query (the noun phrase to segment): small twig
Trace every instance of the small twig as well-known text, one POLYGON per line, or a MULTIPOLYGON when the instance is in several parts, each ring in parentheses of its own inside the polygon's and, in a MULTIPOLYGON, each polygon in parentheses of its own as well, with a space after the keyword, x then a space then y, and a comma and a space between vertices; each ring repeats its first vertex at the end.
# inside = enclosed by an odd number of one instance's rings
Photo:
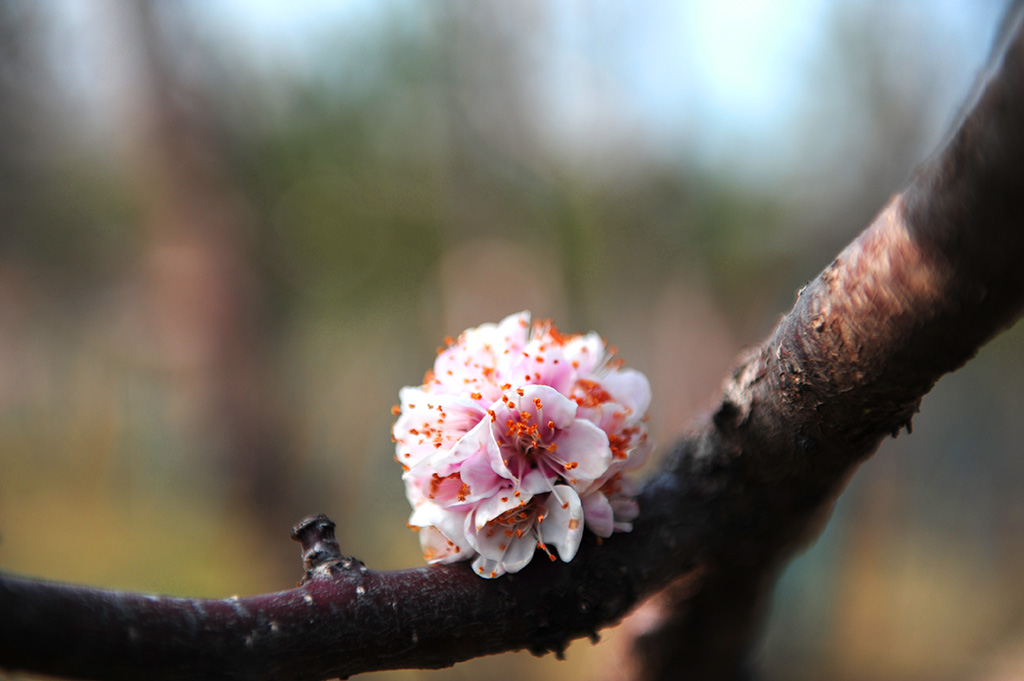
POLYGON ((366 569, 362 562, 354 558, 343 556, 334 535, 335 523, 322 513, 304 519, 292 528, 292 538, 302 544, 303 565, 306 571, 299 583, 299 587, 314 579, 336 577, 341 571, 357 569, 365 573, 366 569))

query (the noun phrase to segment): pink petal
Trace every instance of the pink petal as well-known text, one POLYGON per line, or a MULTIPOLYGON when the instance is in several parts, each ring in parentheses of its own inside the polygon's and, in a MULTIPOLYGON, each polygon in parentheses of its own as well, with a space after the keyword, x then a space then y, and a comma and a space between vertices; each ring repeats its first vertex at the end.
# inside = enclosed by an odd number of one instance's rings
POLYGON ((602 492, 598 491, 581 498, 586 527, 600 537, 607 538, 614 532, 614 513, 612 507, 607 498, 602 492))
POLYGON ((605 344, 597 334, 590 333, 582 336, 575 336, 565 343, 564 350, 565 355, 568 360, 576 363, 578 376, 587 377, 604 362, 605 344))
POLYGON ((648 440, 645 440, 630 451, 627 459, 619 465, 619 470, 624 471, 631 471, 637 469, 646 462, 654 448, 653 443, 648 440))
POLYGON ((486 418, 464 434, 449 450, 440 449, 432 456, 427 458, 422 465, 431 467, 439 474, 446 474, 455 470, 464 462, 476 456, 486 456, 490 432, 486 418))
POLYGON ((485 451, 482 455, 469 458, 460 466, 460 477, 469 486, 471 493, 466 500, 475 501, 494 496, 498 489, 509 484, 509 480, 498 475, 494 472, 488 456, 485 451))
POLYGON ((515 386, 538 385, 546 385, 566 395, 576 379, 576 372, 570 360, 566 358, 562 348, 549 337, 542 336, 531 339, 520 353, 509 362, 507 382, 515 386))
POLYGON ((576 480, 575 485, 584 486, 604 475, 613 460, 607 433, 588 421, 577 420, 571 427, 561 431, 556 441, 558 447, 555 459, 573 467, 565 470, 563 477, 569 481, 576 480))
POLYGON ((539 540, 565 562, 576 555, 585 526, 600 537, 630 529, 639 512, 633 483, 621 477, 621 471, 639 465, 651 451, 643 418, 651 397, 649 382, 641 373, 609 364, 604 342, 597 334, 563 336, 547 323, 537 323, 531 330, 529 312, 520 312, 498 322, 468 329, 439 354, 424 386, 402 389, 400 411, 393 428, 397 457, 403 465, 407 497, 414 509, 409 524, 420 529, 420 541, 426 558, 431 563, 473 559, 473 570, 486 578, 521 570, 534 558, 539 540), (588 407, 577 405, 574 392, 588 407))
POLYGON ((446 451, 453 447, 463 435, 481 422, 486 412, 465 399, 448 395, 434 395, 417 388, 407 387, 400 390, 401 410, 392 430, 396 443, 396 454, 400 463, 410 467, 417 465, 425 458, 436 455, 438 451, 446 451))
POLYGON ((529 334, 530 320, 530 311, 522 311, 506 317, 498 324, 494 335, 501 347, 514 351, 521 351, 525 345, 529 334))
POLYGON ((640 511, 638 503, 632 498, 626 497, 618 497, 611 500, 611 505, 614 515, 614 527, 615 531, 624 532, 629 532, 633 529, 632 521, 638 517, 640 511))
POLYGON ((625 368, 609 372, 600 378, 599 383, 612 397, 614 401, 629 409, 632 414, 638 418, 642 417, 649 407, 651 400, 651 388, 647 377, 639 371, 625 368))
POLYGON ((576 420, 576 413, 578 404, 553 388, 543 385, 529 385, 523 387, 523 396, 519 395, 513 391, 510 397, 518 406, 519 410, 534 414, 540 424, 547 430, 546 422, 551 421, 556 428, 564 428, 573 424, 576 420), (538 411, 537 406, 538 399, 542 406, 538 411))

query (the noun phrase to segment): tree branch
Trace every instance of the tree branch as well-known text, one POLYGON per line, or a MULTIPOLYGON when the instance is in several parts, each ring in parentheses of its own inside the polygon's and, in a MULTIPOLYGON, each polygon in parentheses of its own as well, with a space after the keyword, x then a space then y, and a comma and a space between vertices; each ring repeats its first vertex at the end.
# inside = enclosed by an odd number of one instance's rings
POLYGON ((1019 318, 1024 300, 1024 80, 1024 10, 1019 5, 1004 20, 1005 45, 994 54, 992 72, 980 79, 976 96, 945 147, 918 170, 910 184, 822 274, 801 291, 793 310, 781 321, 768 340, 735 370, 714 418, 690 442, 697 459, 738 459, 730 487, 755 504, 747 544, 733 536, 712 562, 719 572, 696 594, 668 591, 658 605, 658 623, 647 625, 635 644, 636 679, 730 679, 749 644, 767 588, 803 532, 812 530, 857 464, 872 454, 884 437, 909 428, 922 398, 943 374, 960 367, 989 339, 1019 318), (750 593, 751 584, 765 589, 750 593))
POLYGON ((663 619, 638 640, 637 678, 732 679, 755 630, 762 597, 788 553, 814 530, 854 468, 874 451, 882 439, 909 425, 922 397, 940 376, 967 361, 981 345, 1020 315, 1024 294, 1024 43, 1019 22, 1002 61, 950 142, 798 298, 795 306, 763 345, 746 356, 727 382, 718 409, 698 430, 680 442, 639 496, 642 512, 632 533, 614 536, 600 546, 588 539, 572 563, 543 563, 493 581, 478 578, 465 563, 377 573, 339 554, 329 521, 317 517, 295 528, 303 544, 307 573, 300 587, 279 593, 222 600, 184 599, 105 591, 0 575, 0 667, 96 679, 321 679, 383 669, 446 666, 465 659, 510 650, 561 651, 570 639, 591 635, 624 616, 642 598, 667 586, 663 619))

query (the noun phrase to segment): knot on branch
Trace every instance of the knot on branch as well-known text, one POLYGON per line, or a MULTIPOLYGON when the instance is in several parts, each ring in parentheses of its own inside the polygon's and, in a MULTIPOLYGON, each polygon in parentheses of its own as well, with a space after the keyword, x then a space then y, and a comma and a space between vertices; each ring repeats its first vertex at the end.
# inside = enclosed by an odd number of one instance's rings
POLYGON ((714 423, 720 430, 730 432, 734 431, 743 425, 749 417, 753 404, 752 386, 764 379, 765 371, 758 348, 746 353, 730 378, 723 386, 723 399, 713 416, 714 423))
POLYGON ((292 528, 291 537, 302 544, 302 556, 305 573, 299 584, 300 586, 316 578, 328 578, 350 570, 366 571, 364 564, 355 558, 342 555, 334 533, 336 524, 324 514, 318 514, 304 519, 292 528))

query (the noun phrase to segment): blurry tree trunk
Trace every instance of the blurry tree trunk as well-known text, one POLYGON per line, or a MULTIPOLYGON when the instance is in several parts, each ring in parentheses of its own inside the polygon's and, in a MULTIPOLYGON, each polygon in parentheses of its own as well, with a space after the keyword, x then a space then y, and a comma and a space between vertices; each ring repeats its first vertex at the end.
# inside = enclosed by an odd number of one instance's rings
POLYGON ((223 148, 201 94, 181 78, 172 57, 181 59, 181 47, 167 38, 177 14, 188 9, 176 3, 136 2, 122 4, 143 56, 130 119, 139 125, 127 135, 127 163, 143 199, 146 251, 144 276, 148 293, 150 321, 159 363, 168 367, 177 392, 185 396, 184 412, 215 442, 220 472, 229 482, 229 495, 261 518, 260 527, 274 526, 303 512, 288 507, 291 471, 286 454, 286 432, 268 358, 263 311, 252 260, 253 215, 240 197, 222 161, 223 148))

